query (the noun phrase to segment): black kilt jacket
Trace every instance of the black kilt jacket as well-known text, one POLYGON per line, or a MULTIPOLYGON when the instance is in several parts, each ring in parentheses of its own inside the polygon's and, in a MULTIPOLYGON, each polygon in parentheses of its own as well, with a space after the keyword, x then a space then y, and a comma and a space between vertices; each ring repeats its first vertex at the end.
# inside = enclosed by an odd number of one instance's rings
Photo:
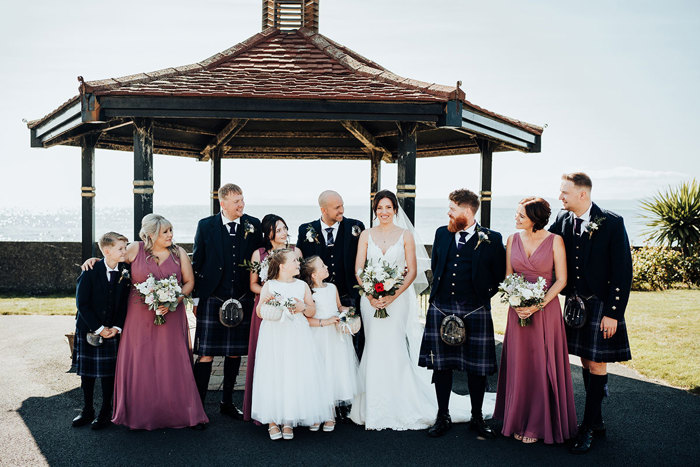
POLYGON ((632 262, 630 245, 622 217, 610 211, 603 210, 593 202, 590 213, 590 221, 598 221, 599 228, 591 234, 584 232, 585 237, 582 248, 583 271, 576 271, 574 259, 578 253, 575 248, 574 229, 574 213, 564 210, 559 212, 555 221, 550 227, 549 231, 562 236, 566 247, 568 278, 568 283, 561 293, 567 296, 573 294, 576 275, 581 276, 590 289, 604 304, 603 315, 619 321, 623 319, 631 288, 632 278, 632 262))
MULTIPOLYGON (((472 279, 478 302, 481 305, 489 306, 491 297, 498 291, 498 285, 504 280, 506 256, 501 234, 495 231, 477 225, 476 236, 480 230, 487 235, 489 241, 482 241, 475 251, 473 256, 472 279)), ((431 257, 431 267, 433 274, 433 279, 430 296, 430 303, 434 301, 447 264, 447 257, 451 242, 455 242, 455 234, 449 231, 445 225, 437 229, 435 236, 431 257)))
MULTIPOLYGON (((208 298, 219 285, 223 272, 225 258, 223 241, 221 235, 222 222, 221 213, 199 220, 194 241, 192 262, 195 278, 195 286, 193 292, 193 297, 204 299, 208 298)), ((262 234, 260 221, 254 217, 244 214, 240 219, 240 228, 243 232, 240 245, 243 255, 234 267, 236 268, 236 287, 240 294, 248 292, 250 287, 249 280, 249 270, 242 265, 244 260, 250 260, 254 251, 262 246, 262 234)))
POLYGON ((118 268, 120 275, 113 296, 114 304, 110 304, 109 285, 104 259, 95 263, 93 269, 82 272, 77 281, 76 294, 76 304, 77 308, 76 321, 76 329, 83 332, 94 332, 102 326, 123 328, 126 315, 129 288, 131 283, 128 275, 129 267, 126 263, 119 263, 118 268))
MULTIPOLYGON (((358 290, 353 288, 357 283, 355 277, 355 262, 357 254, 358 242, 360 233, 365 230, 365 226, 361 221, 344 217, 339 226, 339 233, 342 229, 343 268, 345 277, 346 288, 353 299, 359 298, 358 290)), ((322 231, 320 219, 300 225, 298 231, 297 246, 301 251, 304 258, 316 255, 323 257, 323 249, 326 244, 324 232, 322 231)))

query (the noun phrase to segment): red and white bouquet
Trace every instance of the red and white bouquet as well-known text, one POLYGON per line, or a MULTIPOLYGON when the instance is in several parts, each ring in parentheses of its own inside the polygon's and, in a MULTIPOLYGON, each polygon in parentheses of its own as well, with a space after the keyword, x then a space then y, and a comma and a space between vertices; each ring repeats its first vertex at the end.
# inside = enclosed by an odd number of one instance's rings
MULTIPOLYGON (((354 287, 359 290, 359 293, 365 296, 371 296, 376 299, 386 296, 393 296, 403 283, 404 279, 404 270, 400 270, 397 266, 393 266, 384 260, 377 262, 370 262, 369 260, 365 262, 365 268, 357 271, 358 275, 362 282, 362 286, 358 285, 354 287)), ((385 308, 375 310, 374 318, 384 318, 389 317, 385 308)))

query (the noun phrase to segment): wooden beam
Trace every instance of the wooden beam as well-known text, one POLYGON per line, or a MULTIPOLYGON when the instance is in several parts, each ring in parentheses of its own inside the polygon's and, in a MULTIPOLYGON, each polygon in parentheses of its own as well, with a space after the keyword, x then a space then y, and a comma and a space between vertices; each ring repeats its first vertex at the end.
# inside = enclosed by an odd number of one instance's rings
POLYGON ((308 153, 321 154, 329 154, 352 153, 363 155, 366 160, 369 157, 364 150, 358 148, 325 146, 232 146, 226 152, 227 155, 243 152, 248 152, 298 154, 308 153))
POLYGON ((153 188, 154 184, 153 179, 153 123, 151 119, 134 119, 133 143, 134 161, 134 177, 133 186, 134 200, 134 239, 138 239, 142 221, 144 216, 153 212, 153 188))
POLYGON ((479 138, 477 141, 481 154, 481 189, 480 194, 481 202, 480 217, 482 227, 490 228, 491 224, 492 182, 492 163, 494 143, 488 140, 479 138))
POLYGON ((417 126, 415 122, 399 122, 398 150, 397 191, 397 196, 401 205, 410 221, 415 225, 416 170, 417 140, 417 126))
POLYGON ((298 131, 240 131, 237 136, 239 138, 287 138, 326 139, 353 139, 353 136, 345 132, 320 132, 298 131))
POLYGON ((98 137, 101 133, 132 124, 132 120, 130 119, 118 118, 108 122, 97 124, 85 124, 74 131, 71 131, 60 136, 47 141, 42 147, 47 148, 68 143, 75 139, 80 144, 79 140, 83 137, 93 135, 98 137))
POLYGON ((95 207, 94 203, 95 191, 95 161, 94 157, 95 153, 95 144, 97 140, 97 135, 89 135, 81 138, 81 198, 82 210, 81 245, 82 261, 95 256, 95 207))
POLYGON ((214 149, 225 145, 245 126, 248 121, 247 119, 232 119, 206 146, 201 152, 202 156, 201 160, 209 160, 211 153, 214 149))
POLYGON ((172 130, 187 133, 210 136, 216 135, 215 131, 202 128, 179 124, 166 122, 162 121, 154 121, 154 127, 160 129, 172 130))
POLYGON ((374 136, 359 123, 355 121, 341 121, 340 123, 358 140, 372 153, 377 152, 381 153, 383 159, 387 162, 392 162, 393 158, 391 152, 385 148, 382 144, 378 142, 374 136))

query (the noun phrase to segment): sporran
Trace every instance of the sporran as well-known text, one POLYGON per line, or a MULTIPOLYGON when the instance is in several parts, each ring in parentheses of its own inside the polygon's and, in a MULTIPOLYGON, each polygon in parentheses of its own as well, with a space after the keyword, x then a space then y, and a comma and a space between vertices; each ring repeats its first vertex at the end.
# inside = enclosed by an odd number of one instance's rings
POLYGON ((92 346, 97 347, 101 346, 103 343, 103 337, 99 335, 95 335, 94 333, 90 332, 89 331, 86 335, 86 339, 88 343, 92 346))
POLYGON ((243 321, 244 317, 243 307, 240 301, 237 299, 230 298, 222 303, 219 310, 219 320, 222 325, 231 328, 237 327, 243 321))
POLYGON ((569 296, 566 300, 564 310, 564 320, 566 325, 574 329, 582 328, 585 324, 587 319, 587 313, 584 301, 581 297, 576 294, 569 296))
MULTIPOLYGON (((463 318, 460 317, 454 314, 447 314, 441 310, 434 304, 433 305, 437 310, 444 315, 440 327, 440 339, 446 344, 452 346, 462 346, 466 341, 467 333, 463 318)), ((464 317, 465 318, 484 307, 480 307, 466 314, 464 317)))

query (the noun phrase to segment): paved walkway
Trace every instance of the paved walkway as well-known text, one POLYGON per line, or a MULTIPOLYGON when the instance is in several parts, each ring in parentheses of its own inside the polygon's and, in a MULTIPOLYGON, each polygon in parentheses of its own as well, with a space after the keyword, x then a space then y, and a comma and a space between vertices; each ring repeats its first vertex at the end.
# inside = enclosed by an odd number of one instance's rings
MULTIPOLYGON (((275 463, 298 465, 434 465, 438 464, 511 465, 697 465, 700 457, 700 397, 645 380, 627 368, 613 365, 610 379, 611 397, 603 404, 609 436, 585 456, 571 456, 563 446, 524 445, 511 439, 479 440, 463 424, 457 425, 444 437, 431 440, 423 431, 367 431, 355 425, 339 425, 334 433, 311 433, 301 428, 295 430, 295 441, 270 442, 265 427, 231 420, 217 413, 218 393, 211 394, 205 407, 211 419, 209 428, 202 432, 185 429, 132 432, 122 427, 114 427, 95 433, 88 428, 72 429, 70 422, 80 409, 82 398, 77 375, 66 372, 70 366, 69 351, 63 335, 73 329, 73 317, 0 316, 0 465, 198 465, 253 465, 275 463)), ((573 372, 577 406, 581 415, 584 400, 579 367, 574 367, 573 372)), ((456 385, 458 393, 466 390, 464 378, 459 377, 456 385)), ((242 392, 236 390, 235 400, 241 402, 242 392)), ((495 390, 495 380, 491 377, 490 383, 495 390)))

